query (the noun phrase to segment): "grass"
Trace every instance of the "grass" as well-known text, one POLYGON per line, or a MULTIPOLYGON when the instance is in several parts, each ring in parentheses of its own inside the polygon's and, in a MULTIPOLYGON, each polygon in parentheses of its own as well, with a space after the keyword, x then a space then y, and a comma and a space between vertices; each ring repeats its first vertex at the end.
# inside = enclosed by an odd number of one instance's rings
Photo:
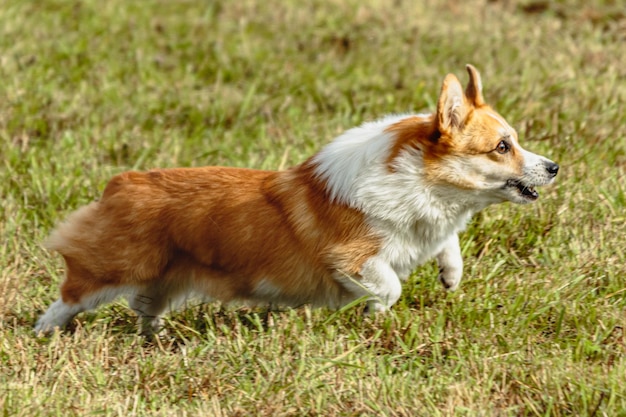
POLYGON ((6 416, 98 415, 333 416, 626 416, 626 53, 626 17, 618 0, 480 1, 294 1, 124 1, 0 0, 0 375, 0 413, 6 416), (436 266, 430 262, 417 270, 406 285, 401 300, 387 316, 363 318, 361 305, 339 311, 299 309, 273 312, 196 304, 169 317, 166 335, 151 345, 136 335, 133 315, 121 301, 75 318, 68 332, 38 339, 30 331, 35 319, 57 295, 64 268, 58 257, 45 252, 39 244, 55 223, 74 209, 98 197, 111 175, 129 169, 217 164, 277 169, 299 163, 345 129, 388 113, 433 109, 444 74, 454 72, 465 79, 463 66, 470 61, 482 71, 486 99, 517 128, 524 146, 558 161, 562 166, 557 185, 543 190, 541 199, 532 206, 499 205, 480 212, 461 237, 467 272, 459 292, 446 296, 436 281, 436 266))

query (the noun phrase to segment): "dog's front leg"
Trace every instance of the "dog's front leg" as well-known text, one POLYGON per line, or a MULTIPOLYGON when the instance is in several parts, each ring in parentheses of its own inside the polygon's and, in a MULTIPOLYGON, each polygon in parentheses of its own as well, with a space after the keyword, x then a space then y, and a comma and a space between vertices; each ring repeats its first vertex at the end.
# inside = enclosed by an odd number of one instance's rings
POLYGON ((453 291, 457 289, 461 280, 463 269, 463 261, 460 248, 458 235, 455 233, 449 237, 441 251, 437 255, 437 260, 439 267, 439 280, 448 291, 453 291))
POLYGON ((402 287, 399 277, 391 266, 385 261, 373 258, 365 262, 361 271, 363 283, 371 296, 367 303, 367 312, 372 313, 386 311, 401 297, 402 287))
POLYGON ((397 274, 394 270, 386 261, 379 258, 374 257, 367 260, 363 265, 358 275, 354 277, 342 274, 339 274, 336 278, 355 298, 368 297, 367 304, 367 313, 373 313, 386 311, 400 298, 402 290, 402 286, 397 274))

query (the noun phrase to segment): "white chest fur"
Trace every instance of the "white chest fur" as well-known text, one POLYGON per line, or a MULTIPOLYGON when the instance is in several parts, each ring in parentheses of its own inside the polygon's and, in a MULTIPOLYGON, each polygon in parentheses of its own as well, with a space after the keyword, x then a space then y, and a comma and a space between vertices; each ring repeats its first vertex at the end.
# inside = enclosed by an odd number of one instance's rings
POLYGON ((435 223, 430 223, 426 221, 421 221, 404 230, 396 228, 389 224, 385 225, 379 223, 374 226, 384 238, 379 257, 387 262, 394 270, 401 280, 406 280, 416 267, 426 262, 439 254, 450 238, 463 230, 472 213, 468 211, 456 217, 435 223))

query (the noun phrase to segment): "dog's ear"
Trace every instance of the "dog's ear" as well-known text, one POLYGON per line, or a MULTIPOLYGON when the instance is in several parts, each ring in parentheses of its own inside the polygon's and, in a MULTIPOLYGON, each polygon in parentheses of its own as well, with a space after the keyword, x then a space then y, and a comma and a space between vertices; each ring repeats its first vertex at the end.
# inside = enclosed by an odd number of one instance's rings
POLYGON ((437 107, 437 116, 438 128, 441 133, 450 133, 461 128, 463 124, 468 111, 468 106, 463 91, 462 87, 457 77, 452 74, 448 74, 445 78, 442 85, 437 107))
POLYGON ((469 75, 469 82, 466 88, 465 93, 467 98, 473 105, 477 107, 482 106, 484 102, 482 94, 482 83, 480 74, 474 66, 467 64, 466 68, 469 75))

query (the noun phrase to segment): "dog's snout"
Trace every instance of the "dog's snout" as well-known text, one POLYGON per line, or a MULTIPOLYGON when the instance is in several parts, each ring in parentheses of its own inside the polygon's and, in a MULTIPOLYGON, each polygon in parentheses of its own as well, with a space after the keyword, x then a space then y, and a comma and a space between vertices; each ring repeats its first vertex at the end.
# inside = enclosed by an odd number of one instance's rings
POLYGON ((559 165, 553 162, 548 162, 546 165, 546 169, 549 174, 553 177, 556 176, 559 170, 559 165))

